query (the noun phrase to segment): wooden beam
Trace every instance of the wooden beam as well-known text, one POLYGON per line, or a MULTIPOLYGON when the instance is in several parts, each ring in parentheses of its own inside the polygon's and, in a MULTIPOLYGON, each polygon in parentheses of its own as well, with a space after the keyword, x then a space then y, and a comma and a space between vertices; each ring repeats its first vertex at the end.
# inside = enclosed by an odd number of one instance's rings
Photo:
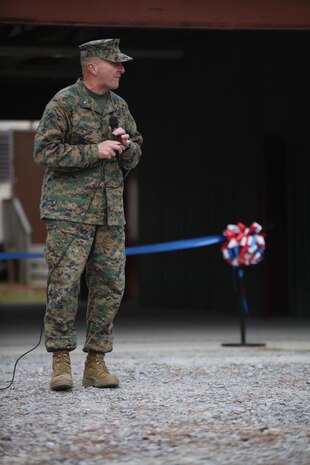
POLYGON ((29 24, 44 24, 86 26, 121 27, 183 28, 269 29, 310 29, 310 0, 163 0, 120 0, 116 1, 96 0, 81 1, 77 0, 55 0, 51 1, 33 0, 2 0, 0 7, 0 22, 14 24, 18 23, 29 24))

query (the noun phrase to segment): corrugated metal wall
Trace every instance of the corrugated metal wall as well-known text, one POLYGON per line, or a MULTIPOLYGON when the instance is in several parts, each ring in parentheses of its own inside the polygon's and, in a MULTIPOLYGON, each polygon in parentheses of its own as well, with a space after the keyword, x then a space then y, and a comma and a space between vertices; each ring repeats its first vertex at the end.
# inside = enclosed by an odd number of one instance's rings
MULTIPOLYGON (((247 270, 247 285, 253 314, 267 315, 280 314, 309 315, 310 299, 308 286, 309 278, 309 247, 307 243, 307 232, 309 225, 309 188, 307 179, 310 143, 308 135, 309 81, 309 33, 261 32, 236 32, 194 34, 191 40, 184 44, 184 58, 173 63, 162 61, 143 63, 143 78, 147 85, 144 98, 139 101, 140 125, 145 137, 144 159, 139 168, 140 188, 140 243, 150 243, 220 233, 228 223, 240 221, 247 223, 258 221, 267 226, 267 240, 276 245, 268 249, 266 259, 262 264, 247 270), (265 142, 271 139, 276 141, 271 150, 265 142), (276 204, 273 211, 270 206, 272 202, 276 204)), ((208 248, 140 257, 141 300, 146 304, 189 309, 195 308, 214 313, 231 311, 234 307, 230 268, 223 261, 218 246, 208 248)))
MULTIPOLYGON (((144 244, 219 233, 231 222, 260 222, 267 227, 267 242, 266 261, 247 271, 246 278, 252 314, 269 315, 310 315, 308 230, 309 226, 309 118, 310 98, 309 93, 310 71, 309 63, 310 31, 178 31, 167 40, 170 50, 174 51, 174 58, 143 57, 129 64, 119 92, 126 99, 144 137, 144 157, 138 168, 140 222, 139 243, 144 244)), ((222 259, 218 245, 206 248, 139 257, 139 287, 135 278, 135 296, 138 286, 141 303, 209 312, 217 315, 234 310, 231 270, 222 259)), ((40 98, 33 99, 35 85, 31 79, 22 95, 23 104, 17 110, 40 118, 44 103, 60 88, 73 82, 48 81, 40 98)), ((141 30, 141 49, 148 50, 148 34, 141 30)), ((7 96, 19 89, 14 82, 12 88, 7 87, 7 96)))
POLYGON ((310 226, 310 188, 309 179, 310 167, 309 134, 292 136, 289 146, 289 156, 288 177, 289 181, 288 190, 289 201, 288 216, 288 228, 289 254, 288 258, 289 262, 289 299, 290 313, 297 316, 310 316, 310 264, 309 266, 310 254, 309 234, 310 226))

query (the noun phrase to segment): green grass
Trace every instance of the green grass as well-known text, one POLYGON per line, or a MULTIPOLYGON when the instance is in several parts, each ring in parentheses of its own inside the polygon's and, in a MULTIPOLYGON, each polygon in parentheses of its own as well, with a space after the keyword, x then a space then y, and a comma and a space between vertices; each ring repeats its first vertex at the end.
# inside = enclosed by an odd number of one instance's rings
POLYGON ((42 303, 46 303, 46 293, 45 289, 33 289, 23 285, 16 284, 0 283, 0 304, 21 304, 42 303))
POLYGON ((46 299, 45 295, 40 296, 40 295, 8 295, 4 296, 0 296, 0 304, 22 304, 41 303, 45 303, 46 299))

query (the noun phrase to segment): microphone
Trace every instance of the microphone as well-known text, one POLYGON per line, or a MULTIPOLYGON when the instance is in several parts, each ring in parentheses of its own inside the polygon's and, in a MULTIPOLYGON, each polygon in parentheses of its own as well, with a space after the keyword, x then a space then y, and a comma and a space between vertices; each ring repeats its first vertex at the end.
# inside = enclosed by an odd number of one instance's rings
POLYGON ((117 116, 112 115, 109 120, 109 125, 111 128, 113 134, 113 131, 117 129, 119 126, 118 120, 117 116))
MULTIPOLYGON (((111 128, 112 133, 115 130, 119 127, 118 117, 114 115, 111 115, 109 119, 109 125, 111 128)), ((112 134, 112 136, 114 141, 121 141, 121 140, 120 136, 115 136, 112 134)), ((120 158, 119 160, 120 154, 117 153, 116 156, 116 158, 120 166, 120 158)))

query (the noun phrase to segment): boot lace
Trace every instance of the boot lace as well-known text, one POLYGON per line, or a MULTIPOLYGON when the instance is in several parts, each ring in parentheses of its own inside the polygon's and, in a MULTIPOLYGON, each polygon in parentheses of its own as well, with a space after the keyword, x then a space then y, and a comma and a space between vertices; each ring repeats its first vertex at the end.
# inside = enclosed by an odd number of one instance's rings
POLYGON ((98 366, 102 371, 103 372, 109 373, 109 372, 105 364, 104 358, 102 354, 96 354, 95 359, 98 366))
POLYGON ((64 352, 57 352, 55 355, 55 368, 60 369, 64 371, 70 371, 70 358, 68 353, 64 352))

